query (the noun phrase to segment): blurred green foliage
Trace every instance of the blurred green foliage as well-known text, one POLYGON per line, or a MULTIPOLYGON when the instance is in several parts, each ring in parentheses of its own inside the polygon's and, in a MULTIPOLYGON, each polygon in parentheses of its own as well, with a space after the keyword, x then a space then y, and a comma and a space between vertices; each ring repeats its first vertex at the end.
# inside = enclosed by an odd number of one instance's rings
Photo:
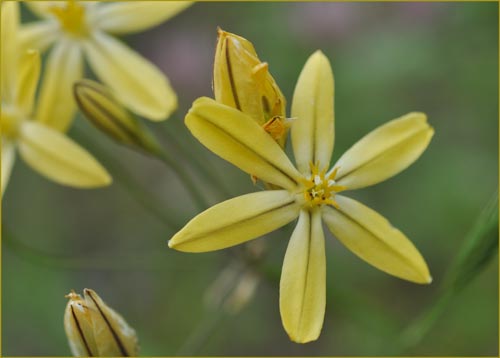
MULTIPOLYGON (((181 100, 178 112, 167 122, 150 125, 178 161, 196 174, 178 148, 166 139, 172 137, 187 151, 208 165, 226 189, 226 195, 220 193, 200 174, 195 179, 213 203, 253 190, 248 176, 206 150, 192 138, 181 122, 192 101, 200 95, 211 96, 211 73, 217 26, 252 40, 262 60, 266 61, 287 99, 291 99, 296 79, 307 57, 318 47, 330 58, 336 80, 336 146, 333 161, 363 135, 386 121, 415 110, 426 112, 436 133, 428 150, 410 169, 382 184, 356 192, 355 197, 383 214, 413 240, 429 264, 435 282, 429 286, 414 285, 389 276, 366 265, 327 234, 328 296, 325 324, 319 341, 302 346, 290 342, 281 326, 278 305, 279 273, 291 227, 267 235, 268 251, 262 264, 266 269, 254 298, 238 314, 217 319, 192 355, 389 355, 396 335, 433 302, 445 272, 456 257, 462 241, 498 184, 498 3, 234 3, 198 3, 160 27, 124 39, 158 65, 168 75, 181 100)), ((69 355, 62 324, 66 293, 88 287, 96 290, 109 305, 119 311, 138 332, 142 355, 174 355, 213 312, 204 307, 202 296, 239 249, 203 254, 186 254, 167 249, 167 241, 174 232, 160 219, 161 215, 172 215, 180 227, 198 212, 175 176, 156 161, 113 144, 80 117, 69 133, 105 163, 116 176, 120 167, 162 214, 147 211, 129 193, 118 176, 111 188, 87 191, 64 188, 42 178, 18 161, 3 201, 2 278, 2 355, 69 355)), ((449 305, 424 340, 407 354, 445 356, 498 355, 498 258, 494 259, 449 305)), ((24 19, 33 19, 25 10, 24 19)))

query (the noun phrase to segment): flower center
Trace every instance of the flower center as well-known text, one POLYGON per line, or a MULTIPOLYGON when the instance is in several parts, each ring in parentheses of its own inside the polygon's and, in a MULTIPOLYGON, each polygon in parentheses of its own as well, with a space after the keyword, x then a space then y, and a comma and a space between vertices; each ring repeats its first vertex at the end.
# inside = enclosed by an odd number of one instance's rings
POLYGON ((79 4, 73 0, 67 0, 64 4, 60 5, 55 5, 50 8, 50 12, 57 18, 63 30, 68 33, 74 36, 83 36, 87 34, 88 30, 85 19, 85 7, 79 4))
POLYGON ((303 178, 302 183, 304 184, 303 191, 303 195, 306 205, 312 207, 322 205, 324 204, 338 207, 338 205, 334 199, 335 194, 347 188, 336 184, 335 179, 338 169, 338 167, 333 170, 329 175, 326 175, 326 169, 320 170, 319 167, 319 163, 314 164, 310 163, 311 172, 310 176, 303 178))

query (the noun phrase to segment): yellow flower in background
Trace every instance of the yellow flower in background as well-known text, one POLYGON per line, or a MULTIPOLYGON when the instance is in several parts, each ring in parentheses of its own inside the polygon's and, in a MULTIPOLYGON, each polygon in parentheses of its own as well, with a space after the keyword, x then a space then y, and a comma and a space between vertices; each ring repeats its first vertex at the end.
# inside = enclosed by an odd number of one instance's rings
POLYGON ((65 297, 69 298, 64 315, 64 327, 73 356, 95 357, 112 356, 121 357, 138 355, 138 341, 135 330, 129 326, 122 316, 105 304, 96 292, 90 289, 84 289, 84 298, 72 291, 65 297))
POLYGON ((268 64, 260 61, 252 43, 240 36, 218 29, 218 38, 214 63, 213 88, 216 101, 237 109, 249 115, 260 125, 284 148, 289 127, 285 112, 286 100, 274 79, 269 72, 268 64))
POLYGON ((169 116, 177 107, 177 98, 164 74, 153 64, 109 34, 125 34, 139 32, 157 25, 173 16, 191 4, 190 2, 176 1, 95 2, 65 1, 29 1, 25 4, 43 20, 25 25, 21 28, 21 39, 24 47, 44 51, 52 45, 41 90, 37 119, 41 122, 63 131, 68 128, 76 108, 72 95, 72 86, 75 81, 83 77, 83 57, 87 59, 90 67, 100 80, 109 86, 120 101, 124 103, 136 113, 153 120, 162 120, 169 116))
POLYGON ((111 183, 111 178, 105 169, 86 151, 66 136, 42 123, 33 119, 36 115, 33 111, 34 101, 40 70, 40 58, 37 51, 19 51, 18 44, 19 9, 18 2, 6 1, 2 3, 1 24, 1 109, 2 169, 1 186, 2 193, 6 188, 14 162, 16 149, 29 165, 41 174, 58 183, 75 187, 88 188, 103 186, 111 183))
POLYGON ((293 146, 297 167, 292 164, 282 149, 254 119, 246 114, 208 98, 201 98, 195 101, 184 121, 194 136, 210 150, 247 172, 281 188, 248 194, 222 202, 196 216, 168 242, 171 248, 188 252, 204 252, 226 248, 264 235, 298 218, 298 222, 289 242, 283 265, 280 286, 280 311, 284 328, 293 341, 303 343, 315 340, 319 337, 323 323, 326 300, 326 273, 325 248, 322 220, 339 240, 354 253, 378 269, 400 278, 418 283, 431 283, 431 278, 427 265, 419 252, 403 233, 396 229, 381 215, 357 201, 337 193, 373 185, 395 175, 413 163, 426 148, 434 131, 427 123, 423 113, 411 113, 380 126, 357 142, 329 169, 334 144, 333 75, 328 59, 319 51, 311 56, 303 68, 293 96, 292 115, 295 119, 291 131, 293 146))

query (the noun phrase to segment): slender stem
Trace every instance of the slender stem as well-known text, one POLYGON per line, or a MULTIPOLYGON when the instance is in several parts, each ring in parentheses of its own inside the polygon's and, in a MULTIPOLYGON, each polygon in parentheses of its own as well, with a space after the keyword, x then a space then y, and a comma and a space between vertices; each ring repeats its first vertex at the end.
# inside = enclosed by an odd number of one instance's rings
POLYGON ((420 343, 432 328, 454 297, 474 279, 486 266, 496 254, 498 246, 498 191, 496 191, 492 198, 478 216, 473 227, 466 236, 455 261, 449 268, 441 285, 434 303, 430 306, 406 328, 395 342, 393 342, 394 354, 398 355, 406 352, 420 343))
POLYGON ((173 159, 166 153, 164 149, 162 149, 157 152, 157 158, 161 160, 164 164, 171 168, 178 177, 183 184, 188 190, 200 210, 203 210, 209 207, 210 205, 206 200, 203 195, 202 190, 200 190, 200 186, 195 183, 192 178, 182 165, 180 165, 177 161, 173 159))
POLYGON ((95 141, 90 141, 84 132, 76 125, 73 130, 77 137, 84 141, 87 147, 91 147, 92 151, 104 164, 112 173, 113 178, 117 179, 117 183, 142 207, 151 215, 155 217, 173 232, 180 230, 180 226, 176 221, 174 215, 169 215, 167 210, 159 205, 152 196, 137 185, 132 176, 119 161, 106 155, 105 151, 97 145, 95 141))
POLYGON ((203 318, 196 327, 182 344, 175 354, 177 356, 193 356, 197 354, 201 348, 205 345, 208 340, 213 334, 215 329, 219 326, 222 321, 226 316, 226 312, 222 309, 218 309, 214 311, 207 312, 203 318))
POLYGON ((26 260, 38 265, 56 269, 79 270, 114 270, 119 271, 142 270, 159 270, 163 264, 164 260, 160 260, 156 261, 152 260, 150 254, 146 255, 142 258, 138 257, 137 254, 115 262, 110 261, 109 257, 72 257, 67 254, 57 253, 50 253, 31 247, 20 241, 16 235, 8 228, 2 227, 2 241, 6 248, 9 248, 13 253, 26 260))
POLYGON ((220 195, 225 198, 231 196, 230 192, 226 187, 221 179, 216 176, 206 161, 200 159, 200 156, 193 154, 192 151, 187 150, 178 140, 176 136, 169 131, 166 126, 160 126, 162 134, 168 142, 176 151, 180 153, 189 160, 190 164, 192 164, 198 171, 213 187, 217 189, 220 195))

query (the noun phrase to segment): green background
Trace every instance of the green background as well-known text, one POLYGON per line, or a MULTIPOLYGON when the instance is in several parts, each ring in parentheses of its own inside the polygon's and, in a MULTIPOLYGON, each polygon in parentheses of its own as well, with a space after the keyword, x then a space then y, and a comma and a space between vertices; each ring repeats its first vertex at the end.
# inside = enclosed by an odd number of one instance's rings
MULTIPOLYGON (((286 97, 290 100, 297 78, 307 57, 320 48, 331 61, 335 77, 336 141, 333 161, 361 137, 386 121, 415 110, 425 112, 436 133, 428 149, 417 162, 401 174, 381 184, 348 194, 380 212, 411 238, 428 262, 434 281, 429 287, 408 283, 385 274, 363 263, 327 233, 327 312, 320 340, 306 345, 291 343, 281 326, 278 303, 279 273, 292 225, 260 239, 266 250, 259 268, 259 284, 254 296, 237 314, 223 314, 203 299, 209 286, 243 249, 239 248, 204 254, 185 254, 168 249, 167 242, 174 232, 160 217, 167 214, 181 226, 199 211, 173 173, 159 162, 114 144, 79 116, 69 134, 107 164, 116 181, 110 188, 84 191, 61 187, 42 178, 18 159, 3 201, 2 282, 2 355, 70 355, 62 323, 68 290, 94 289, 137 330, 143 355, 388 355, 395 354, 394 347, 399 333, 435 300, 441 280, 477 216, 498 186, 498 3, 216 3, 198 3, 159 27, 123 39, 166 72, 181 101, 177 112, 166 122, 150 125, 176 160, 186 166, 212 203, 256 190, 248 176, 203 148, 186 130, 181 120, 195 98, 211 95, 211 77, 217 26, 252 40, 261 59, 266 62, 286 97), (221 195, 186 159, 186 151, 208 164, 227 192, 221 195), (139 194, 159 208, 159 216, 145 210, 122 184, 131 177, 139 194), (117 171, 122 167, 131 176, 126 178, 117 171), (185 149, 172 145, 172 137, 185 149)), ((422 342, 403 354, 449 356, 498 355, 498 261, 496 257, 450 304, 422 342)), ((34 20, 26 10, 22 19, 34 20)))

